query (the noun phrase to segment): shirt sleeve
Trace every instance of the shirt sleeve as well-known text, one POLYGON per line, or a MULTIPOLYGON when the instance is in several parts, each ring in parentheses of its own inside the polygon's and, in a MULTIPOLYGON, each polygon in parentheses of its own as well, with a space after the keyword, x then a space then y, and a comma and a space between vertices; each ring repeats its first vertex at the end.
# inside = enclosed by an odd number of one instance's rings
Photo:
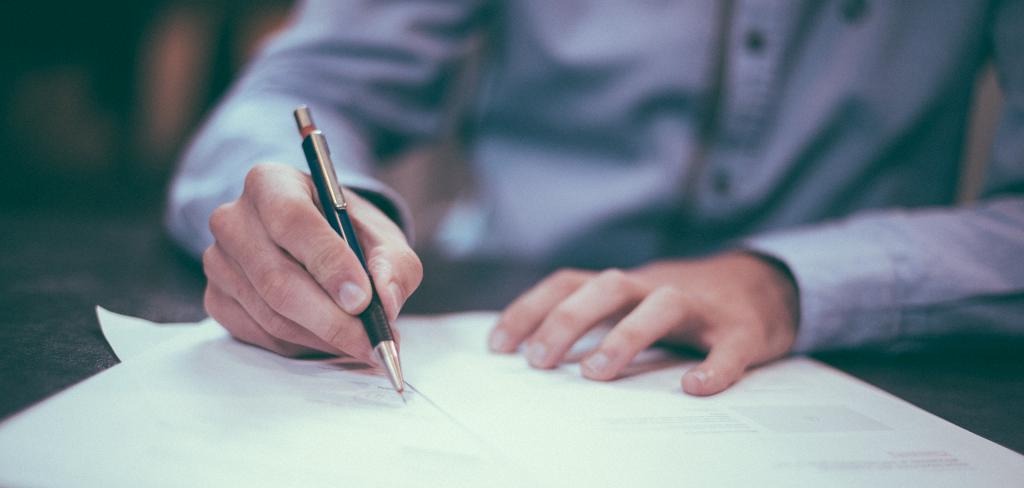
POLYGON ((914 350, 936 342, 994 335, 1024 337, 1024 207, 1024 28, 1024 2, 1007 2, 996 10, 991 27, 992 53, 1006 101, 994 140, 987 172, 984 198, 979 203, 966 207, 884 211, 862 214, 824 225, 757 236, 744 242, 749 249, 777 258, 789 267, 799 287, 801 316, 794 352, 851 349, 914 350))
POLYGON ((309 105, 317 126, 326 134, 340 182, 380 206, 412 239, 411 214, 401 198, 392 190, 370 176, 373 164, 421 141, 437 138, 449 127, 446 108, 452 80, 476 39, 485 11, 482 0, 447 1, 431 0, 351 1, 309 0, 297 5, 289 28, 269 43, 210 116, 188 146, 171 184, 165 218, 172 237, 196 257, 214 242, 207 223, 214 209, 241 196, 246 172, 263 161, 280 162, 308 172, 292 113, 298 105, 309 105))

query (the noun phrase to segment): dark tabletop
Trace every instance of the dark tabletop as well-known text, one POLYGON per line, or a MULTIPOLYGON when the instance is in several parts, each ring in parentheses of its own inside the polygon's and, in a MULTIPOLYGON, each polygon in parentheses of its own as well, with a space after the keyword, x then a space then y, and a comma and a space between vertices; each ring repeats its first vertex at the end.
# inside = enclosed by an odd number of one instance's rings
MULTIPOLYGON (((158 211, 112 212, 78 215, 29 210, 8 212, 0 216, 0 416, 4 419, 118 362, 100 331, 94 309, 97 304, 115 312, 159 322, 191 322, 206 318, 201 301, 205 279, 200 264, 176 248, 162 230, 158 211)), ((1014 346, 997 349, 960 353, 945 351, 892 357, 866 353, 820 354, 815 357, 955 424, 1020 453, 1024 453, 1024 347, 1014 346)), ((424 254, 428 277, 403 310, 407 313, 436 313, 458 310, 459 304, 447 299, 459 294, 457 283, 464 281, 456 269, 441 279, 431 279, 434 260, 424 254)), ((527 285, 535 276, 525 275, 513 279, 509 291, 527 285)))

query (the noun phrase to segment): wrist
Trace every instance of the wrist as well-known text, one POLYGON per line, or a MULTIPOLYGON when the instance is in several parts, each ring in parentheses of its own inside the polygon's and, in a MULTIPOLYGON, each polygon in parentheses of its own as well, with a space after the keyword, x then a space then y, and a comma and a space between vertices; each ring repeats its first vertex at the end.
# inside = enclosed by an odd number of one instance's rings
POLYGON ((790 318, 790 322, 794 331, 798 328, 800 321, 800 297, 799 288, 795 278, 787 264, 781 260, 772 256, 744 249, 741 253, 751 257, 762 263, 770 276, 769 280, 773 289, 779 292, 778 300, 783 302, 790 318))

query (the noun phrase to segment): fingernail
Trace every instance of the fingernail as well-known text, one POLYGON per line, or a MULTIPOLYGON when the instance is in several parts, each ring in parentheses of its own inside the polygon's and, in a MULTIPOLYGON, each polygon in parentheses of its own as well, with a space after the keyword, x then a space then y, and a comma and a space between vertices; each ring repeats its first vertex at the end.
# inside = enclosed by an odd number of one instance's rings
POLYGON ((706 386, 708 378, 707 374, 703 371, 699 370, 695 371, 690 370, 690 375, 699 381, 702 387, 706 386))
POLYGON ((489 340, 489 347, 492 351, 499 352, 504 351, 508 340, 508 335, 504 331, 500 329, 495 329, 492 333, 489 340))
POLYGON ((375 366, 379 367, 381 366, 378 358, 376 352, 372 349, 370 349, 369 352, 368 357, 370 362, 375 366))
POLYGON ((339 296, 339 300, 344 310, 351 314, 355 313, 359 306, 365 301, 367 294, 362 288, 351 282, 346 282, 341 285, 339 296))
POLYGON ((605 354, 598 352, 586 359, 582 365, 583 367, 595 376, 603 376, 608 366, 609 361, 607 356, 605 354))
POLYGON ((547 354, 546 348, 544 344, 537 342, 533 342, 527 348, 526 353, 526 357, 529 363, 534 366, 541 367, 545 366, 545 361, 547 354))
POLYGON ((405 297, 402 288, 396 283, 392 282, 388 287, 395 307, 390 320, 395 320, 401 309, 404 304, 405 297))

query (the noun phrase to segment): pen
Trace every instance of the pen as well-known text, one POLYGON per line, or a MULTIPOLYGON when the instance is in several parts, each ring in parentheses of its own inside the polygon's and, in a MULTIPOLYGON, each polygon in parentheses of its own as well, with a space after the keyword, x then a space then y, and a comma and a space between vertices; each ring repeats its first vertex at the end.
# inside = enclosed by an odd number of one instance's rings
POLYGON ((404 385, 399 358, 393 334, 348 215, 347 204, 337 179, 326 141, 321 131, 315 127, 308 108, 304 105, 297 108, 294 113, 303 140, 302 145, 326 218, 331 226, 349 246, 359 260, 370 281, 372 295, 370 305, 359 315, 372 347, 395 389, 403 397, 404 385))

